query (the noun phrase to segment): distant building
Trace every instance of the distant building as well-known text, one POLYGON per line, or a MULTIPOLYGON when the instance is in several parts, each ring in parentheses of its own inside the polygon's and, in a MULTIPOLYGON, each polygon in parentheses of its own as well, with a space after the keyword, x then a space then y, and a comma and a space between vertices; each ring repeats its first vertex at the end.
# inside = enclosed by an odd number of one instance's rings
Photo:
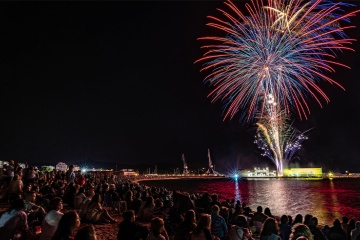
POLYGON ((284 169, 284 176, 287 177, 297 177, 316 178, 322 178, 322 168, 293 168, 289 169, 284 169))
POLYGON ((68 165, 62 162, 60 162, 56 165, 55 169, 58 171, 64 171, 64 172, 68 170, 68 165))
POLYGON ((249 170, 242 171, 241 173, 242 177, 276 177, 276 171, 274 170, 269 170, 269 168, 267 167, 265 168, 255 167, 253 171, 249 170))
POLYGON ((133 176, 133 177, 137 176, 137 173, 132 169, 122 169, 119 171, 119 175, 122 176, 129 176, 129 177, 133 176))

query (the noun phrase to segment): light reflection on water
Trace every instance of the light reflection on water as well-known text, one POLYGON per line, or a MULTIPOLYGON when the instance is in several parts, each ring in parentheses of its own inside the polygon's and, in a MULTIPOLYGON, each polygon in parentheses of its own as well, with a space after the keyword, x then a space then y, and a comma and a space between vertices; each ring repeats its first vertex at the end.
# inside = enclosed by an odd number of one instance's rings
POLYGON ((191 193, 200 192, 217 193, 222 199, 227 198, 234 199, 247 202, 251 209, 255 210, 257 206, 269 207, 273 215, 280 216, 284 214, 294 216, 299 213, 303 215, 310 213, 319 219, 319 224, 331 224, 336 218, 341 219, 342 215, 360 221, 360 179, 310 180, 286 179, 265 179, 249 180, 211 179, 202 179, 188 180, 182 179, 180 180, 172 180, 166 181, 162 180, 156 181, 145 181, 141 183, 151 186, 165 187, 169 190, 178 190, 191 193))

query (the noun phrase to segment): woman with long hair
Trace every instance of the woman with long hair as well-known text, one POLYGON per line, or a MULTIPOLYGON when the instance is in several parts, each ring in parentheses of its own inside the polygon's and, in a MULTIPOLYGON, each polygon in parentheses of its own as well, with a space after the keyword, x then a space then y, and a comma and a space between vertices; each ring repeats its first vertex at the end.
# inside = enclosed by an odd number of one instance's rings
POLYGON ((262 227, 260 234, 260 240, 280 240, 279 233, 279 229, 275 219, 273 218, 267 218, 263 224, 262 227))
POLYGON ((169 237, 165 228, 163 219, 159 217, 156 217, 151 220, 150 232, 146 239, 147 240, 169 240, 169 237))
POLYGON ((313 236, 309 228, 305 224, 299 223, 297 224, 295 224, 292 228, 292 232, 289 239, 291 240, 295 240, 299 238, 300 237, 304 237, 309 240, 313 240, 313 236))
POLYGON ((87 213, 86 211, 85 219, 91 222, 95 223, 103 221, 112 223, 116 223, 117 221, 110 216, 106 209, 103 208, 101 204, 101 197, 97 192, 91 200, 88 206, 87 213))
POLYGON ((75 229, 80 226, 80 219, 78 215, 75 211, 69 211, 62 216, 58 225, 57 229, 52 238, 52 240, 69 240, 73 239, 75 229))
POLYGON ((219 239, 217 238, 211 234, 211 216, 208 214, 203 214, 199 219, 197 226, 194 229, 191 233, 189 239, 190 240, 208 240, 219 239))
POLYGON ((175 233, 174 240, 179 240, 188 239, 190 235, 190 234, 194 229, 196 226, 196 216, 195 211, 191 209, 192 210, 188 210, 185 214, 184 219, 177 227, 175 231, 175 233))
POLYGON ((147 197, 145 202, 142 205, 139 210, 138 214, 138 218, 145 221, 151 221, 152 217, 153 219, 154 210, 155 206, 154 199, 152 196, 148 196, 150 197, 147 197))

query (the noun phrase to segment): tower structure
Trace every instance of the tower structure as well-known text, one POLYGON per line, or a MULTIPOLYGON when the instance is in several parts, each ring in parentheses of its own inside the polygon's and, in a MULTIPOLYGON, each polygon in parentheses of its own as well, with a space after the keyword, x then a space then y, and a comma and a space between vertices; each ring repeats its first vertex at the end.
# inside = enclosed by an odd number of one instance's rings
POLYGON ((183 173, 183 175, 188 175, 189 174, 188 167, 187 163, 186 163, 184 154, 182 154, 183 168, 184 168, 183 173))

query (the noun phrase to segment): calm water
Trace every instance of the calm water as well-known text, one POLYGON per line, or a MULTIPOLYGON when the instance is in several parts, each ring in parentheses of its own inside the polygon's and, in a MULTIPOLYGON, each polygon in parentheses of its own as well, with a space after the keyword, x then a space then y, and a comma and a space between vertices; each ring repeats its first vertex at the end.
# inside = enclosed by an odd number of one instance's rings
POLYGON ((240 180, 236 181, 228 179, 199 179, 191 180, 181 179, 177 180, 142 181, 142 183, 149 186, 164 187, 170 190, 178 190, 191 193, 200 192, 217 193, 222 199, 229 198, 247 202, 252 210, 256 210, 257 206, 269 207, 273 215, 281 216, 285 214, 294 216, 299 213, 304 215, 309 213, 315 216, 319 219, 319 224, 332 224, 335 218, 341 219, 343 215, 356 220, 360 220, 360 179, 309 180, 285 179, 272 179, 240 180))

